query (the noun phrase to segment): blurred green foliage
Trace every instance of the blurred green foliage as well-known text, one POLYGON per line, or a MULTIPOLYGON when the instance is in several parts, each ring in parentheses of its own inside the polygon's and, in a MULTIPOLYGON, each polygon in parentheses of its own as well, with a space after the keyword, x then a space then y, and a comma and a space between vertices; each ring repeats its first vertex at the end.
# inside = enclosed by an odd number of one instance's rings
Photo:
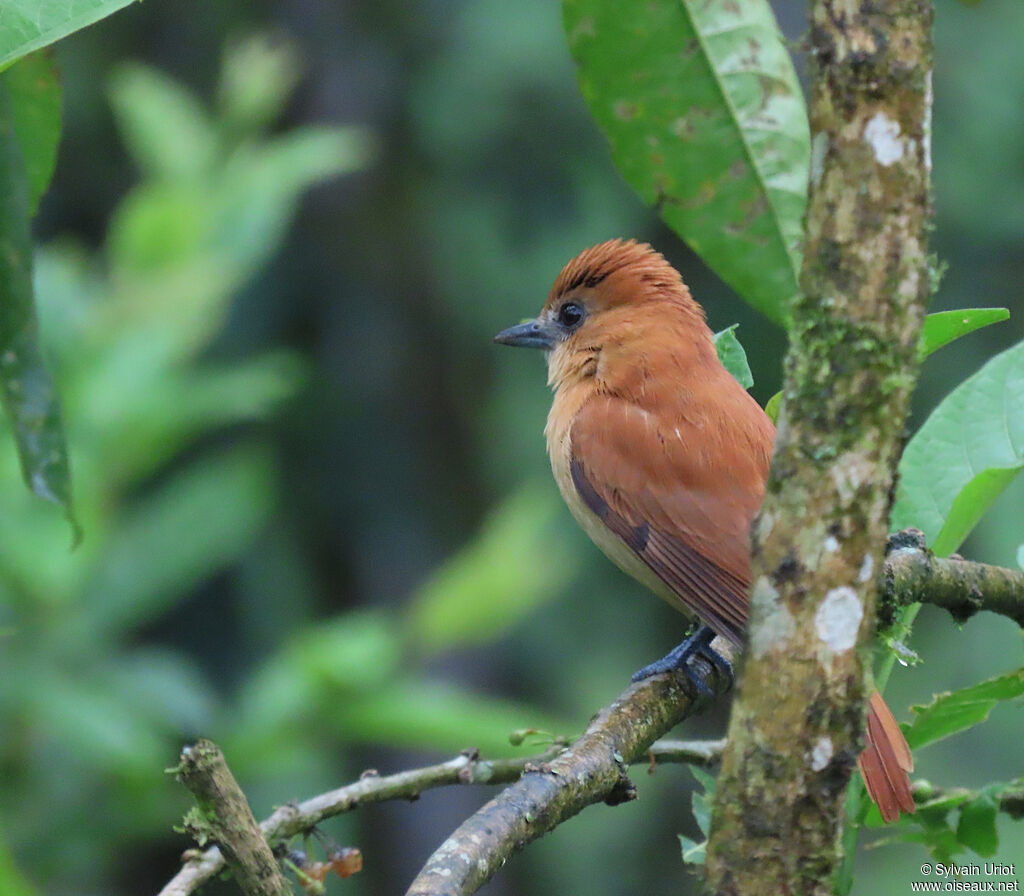
MULTIPOLYGON (((619 177, 578 93, 557 5, 543 0, 402 4, 216 0, 175 5, 146 0, 58 44, 66 124, 54 185, 39 207, 37 279, 44 347, 64 399, 85 542, 68 555, 66 527, 19 486, 15 457, 0 453, 0 891, 69 894, 155 892, 172 875, 185 839, 170 832, 189 800, 166 775, 183 739, 203 732, 223 745, 257 813, 353 779, 368 765, 390 772, 470 746, 508 752, 507 733, 527 725, 569 735, 627 681, 629 672, 678 641, 679 617, 613 571, 569 519, 551 482, 540 434, 549 399, 539 362, 491 346, 495 331, 537 311, 558 268, 582 247, 616 235, 651 239, 681 269, 716 331, 738 321, 761 402, 778 389, 782 337, 719 283, 642 205, 619 177), (295 41, 238 38, 270 26, 295 41), (364 121, 366 130, 307 123, 364 121)), ((937 305, 1009 304, 1012 320, 958 341, 926 363, 916 406, 919 418, 988 357, 1020 339, 1020 208, 1024 125, 1014 110, 1024 79, 1012 60, 1024 12, 1017 0, 989 0, 976 10, 941 5, 935 87, 936 250, 950 264, 937 305), (960 52, 969 31, 976 53, 960 52)), ((489 886, 494 894, 558 889, 604 896, 698 892, 679 865, 678 831, 696 837, 683 769, 634 776, 642 799, 614 810, 587 812, 524 853, 489 886)), ((484 794, 454 789, 409 805, 369 807, 333 825, 367 856, 365 872, 343 883, 351 893, 399 893, 417 867, 484 794)), ((893 677, 889 698, 896 710, 1019 666, 1021 639, 1005 620, 978 617, 962 631, 925 609, 913 645, 926 661, 893 677)), ((920 772, 936 782, 971 786, 1015 774, 1020 713, 1002 702, 984 725, 941 741, 918 757, 920 772)), ((962 550, 979 559, 1010 564, 1019 546, 1020 479, 995 505, 962 550)), ((893 892, 916 874, 921 848, 896 846, 860 856, 855 892, 893 892)), ((789 37, 805 27, 801 3, 773 3, 789 37)), ((998 819, 1000 860, 1024 864, 1023 848, 998 819)), ((720 733, 725 708, 689 724, 687 734, 720 733)))

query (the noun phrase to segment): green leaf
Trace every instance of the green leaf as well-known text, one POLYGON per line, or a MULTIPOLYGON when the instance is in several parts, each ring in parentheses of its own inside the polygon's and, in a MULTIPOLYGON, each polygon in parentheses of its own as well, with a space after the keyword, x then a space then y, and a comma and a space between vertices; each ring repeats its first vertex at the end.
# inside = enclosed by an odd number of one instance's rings
POLYGON ((929 545, 937 556, 945 556, 956 550, 997 496, 1024 467, 1024 341, 994 357, 943 400, 908 444, 900 463, 900 480, 892 516, 892 529, 897 530, 913 526, 923 530, 929 545))
POLYGON ((707 841, 698 842, 684 835, 678 835, 681 849, 683 864, 702 865, 706 864, 706 853, 707 841))
POLYGON ((708 265, 745 300, 780 325, 787 321, 791 301, 799 291, 800 247, 810 157, 809 132, 803 96, 768 0, 563 0, 564 21, 584 100, 611 143, 612 157, 623 176, 708 265))
POLYGON ((62 507, 79 538, 72 511, 69 469, 63 429, 55 388, 42 360, 32 288, 32 252, 29 221, 29 189, 27 173, 19 143, 15 135, 8 76, 0 75, 0 243, 0 390, 4 409, 12 425, 25 482, 35 494, 62 507))
POLYGON ((29 218, 34 215, 39 200, 47 188, 55 167, 61 128, 61 93, 56 68, 51 57, 43 53, 35 53, 23 59, 6 73, 13 109, 14 127, 25 163, 30 187, 29 218))
POLYGON ((780 391, 771 396, 765 405, 764 411, 774 423, 778 424, 778 417, 783 393, 780 391))
POLYGON ((1024 544, 1021 544, 1017 550, 1016 559, 1019 567, 1024 571, 1024 544))
POLYGON ((750 389, 754 383, 745 351, 735 334, 738 324, 734 324, 729 327, 714 334, 714 342, 720 361, 739 383, 746 389, 750 389))
POLYGON ((925 706, 913 706, 915 718, 906 733, 907 741, 911 748, 915 749, 967 729, 984 721, 995 706, 1001 701, 1015 698, 1024 694, 1024 667, 970 687, 936 696, 931 703, 925 706))
POLYGON ((235 132, 248 133, 271 124, 281 112, 297 84, 301 71, 301 58, 297 46, 267 34, 256 34, 230 44, 225 53, 219 88, 219 104, 224 118, 235 132))
POLYGON ((549 489, 530 484, 522 488, 503 503, 485 522, 475 539, 437 571, 412 600, 407 614, 409 631, 421 649, 433 653, 464 645, 486 643, 521 620, 537 605, 557 593, 570 580, 576 565, 575 557, 558 540, 551 537, 551 527, 559 512, 549 489))
POLYGON ((692 794, 692 810, 696 822, 705 839, 699 842, 680 834, 679 836, 684 864, 701 865, 705 864, 707 840, 710 830, 711 816, 716 786, 716 779, 704 769, 694 765, 689 765, 690 770, 703 789, 703 793, 695 790, 692 794))
POLYGON ((953 341, 976 330, 994 323, 1008 319, 1010 314, 1007 308, 975 308, 938 312, 927 315, 923 327, 918 346, 919 357, 923 359, 953 341))
POLYGON ((154 69, 136 64, 127 64, 119 67, 111 79, 109 93, 117 122, 133 158, 148 176, 157 179, 181 180, 206 174, 214 162, 217 150, 217 136, 200 102, 178 82, 154 69))
POLYGON ((981 856, 993 856, 998 848, 998 836, 996 828, 997 804, 991 793, 984 792, 976 799, 964 805, 960 811, 960 816, 956 831, 957 840, 981 856))
POLYGON ((129 4, 132 0, 3 0, 3 7, 0 16, 0 71, 21 57, 50 44, 107 16, 129 4))
POLYGON ((704 770, 691 765, 690 769, 703 788, 703 792, 694 791, 692 795, 692 806, 694 817, 701 832, 708 838, 710 832, 711 816, 713 803, 716 787, 716 779, 704 770))

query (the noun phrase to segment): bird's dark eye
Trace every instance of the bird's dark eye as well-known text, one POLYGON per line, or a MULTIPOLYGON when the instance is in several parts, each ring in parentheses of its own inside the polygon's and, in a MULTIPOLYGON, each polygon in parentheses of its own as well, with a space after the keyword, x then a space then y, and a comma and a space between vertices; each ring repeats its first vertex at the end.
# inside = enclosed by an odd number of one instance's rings
POLYGON ((575 302, 567 302, 560 307, 558 314, 558 322, 567 328, 572 329, 578 326, 583 320, 585 313, 583 307, 579 304, 575 302))

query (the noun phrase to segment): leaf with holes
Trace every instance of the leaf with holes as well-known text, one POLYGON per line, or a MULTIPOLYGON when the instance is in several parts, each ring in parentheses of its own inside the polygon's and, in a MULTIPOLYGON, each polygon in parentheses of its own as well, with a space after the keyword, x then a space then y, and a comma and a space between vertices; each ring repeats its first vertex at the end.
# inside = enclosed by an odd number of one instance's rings
POLYGON ((564 22, 583 97, 610 142, 613 157, 622 175, 663 218, 741 297, 777 323, 786 323, 792 298, 797 294, 800 251, 810 156, 808 124, 803 96, 768 0, 563 0, 564 22))

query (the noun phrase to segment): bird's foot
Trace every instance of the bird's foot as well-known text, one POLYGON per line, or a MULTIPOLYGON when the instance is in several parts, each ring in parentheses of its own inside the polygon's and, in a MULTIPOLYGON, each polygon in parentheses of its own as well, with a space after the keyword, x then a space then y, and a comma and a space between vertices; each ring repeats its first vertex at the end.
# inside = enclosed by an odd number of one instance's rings
POLYGON ((725 677, 731 687, 733 680, 733 665, 710 646, 716 635, 712 629, 705 625, 700 625, 694 632, 662 658, 638 670, 632 677, 633 682, 637 682, 661 673, 679 671, 691 682, 699 694, 707 696, 714 696, 714 692, 707 682, 706 670, 700 668, 694 669, 692 660, 699 656, 725 677))

